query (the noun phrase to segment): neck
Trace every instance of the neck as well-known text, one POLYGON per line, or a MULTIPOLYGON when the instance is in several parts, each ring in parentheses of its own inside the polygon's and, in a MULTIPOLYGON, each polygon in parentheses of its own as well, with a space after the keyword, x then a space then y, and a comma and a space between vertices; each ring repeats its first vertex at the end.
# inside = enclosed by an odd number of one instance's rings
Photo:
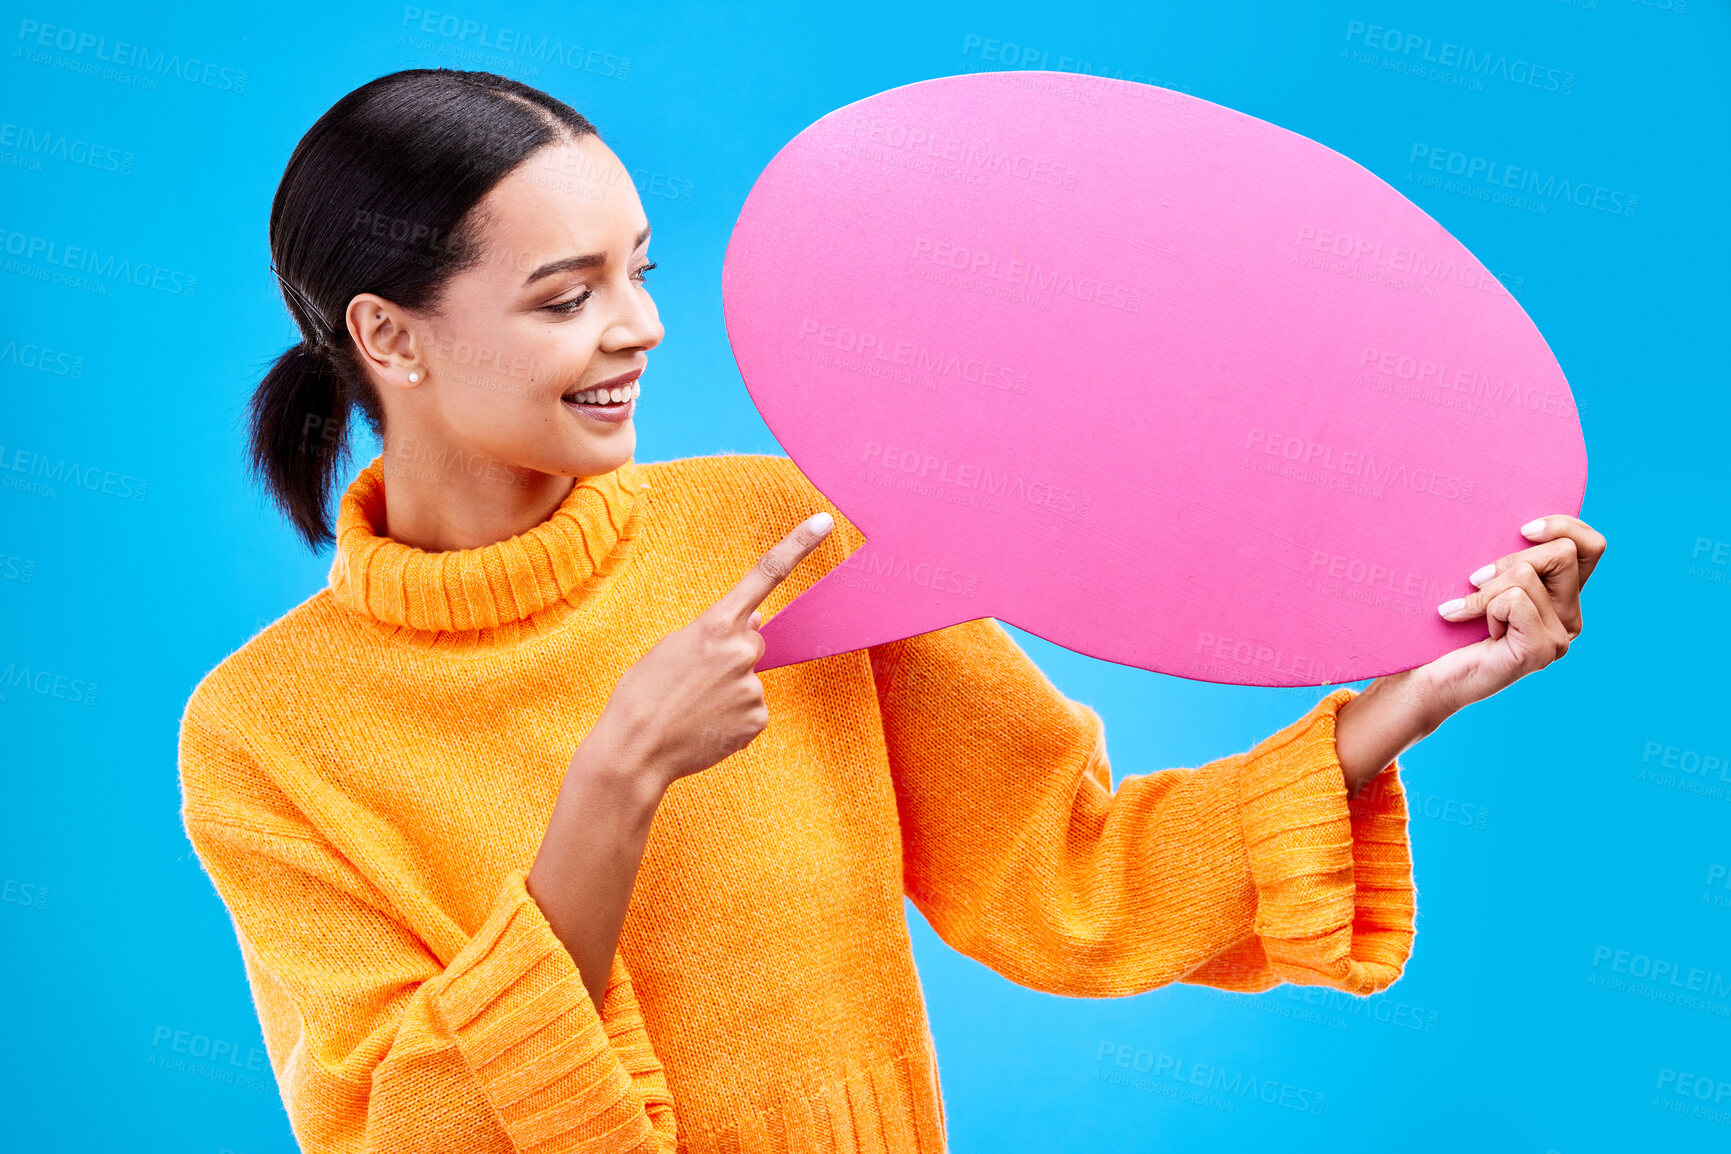
POLYGON ((387 444, 382 459, 387 501, 379 534, 411 547, 432 553, 479 548, 514 538, 547 520, 571 493, 576 479, 502 463, 483 454, 416 452, 419 441, 387 444))
POLYGON ((560 601, 574 605, 601 587, 602 580, 628 556, 646 515, 649 483, 630 459, 607 473, 576 479, 518 470, 527 483, 519 491, 506 480, 493 479, 494 492, 481 487, 486 470, 471 467, 483 477, 434 483, 440 475, 423 466, 421 476, 412 475, 413 459, 399 459, 404 477, 388 482, 382 453, 360 471, 345 491, 339 507, 329 589, 336 603, 388 626, 420 631, 464 633, 530 625, 536 614, 560 601), (393 533, 385 533, 386 485, 402 485, 411 495, 391 491, 393 533), (537 493, 562 492, 567 496, 548 513, 533 499, 537 493), (419 535, 406 519, 419 516, 428 528, 419 535), (410 541, 399 540, 394 527, 408 523, 410 541), (498 490, 513 492, 508 503, 498 490))

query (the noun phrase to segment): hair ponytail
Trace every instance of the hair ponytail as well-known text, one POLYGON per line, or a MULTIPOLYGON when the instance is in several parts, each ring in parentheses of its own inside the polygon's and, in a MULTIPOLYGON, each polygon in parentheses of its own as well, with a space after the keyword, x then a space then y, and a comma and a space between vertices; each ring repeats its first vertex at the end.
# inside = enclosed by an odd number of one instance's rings
POLYGON ((541 147, 599 133, 583 115, 538 89, 493 73, 413 68, 379 77, 338 100, 298 142, 276 191, 270 218, 270 250, 283 300, 306 339, 283 353, 256 388, 250 407, 250 468, 313 550, 334 541, 328 505, 349 450, 348 427, 350 407, 358 407, 376 434, 383 437, 383 412, 377 393, 343 322, 353 296, 369 291, 411 310, 433 308, 450 277, 482 258, 471 209, 504 177, 541 147))
POLYGON ((253 474, 274 496, 301 536, 316 550, 334 540, 327 512, 330 495, 337 481, 339 466, 348 458, 348 415, 352 400, 328 353, 305 341, 285 351, 257 387, 250 406, 250 457, 253 474))

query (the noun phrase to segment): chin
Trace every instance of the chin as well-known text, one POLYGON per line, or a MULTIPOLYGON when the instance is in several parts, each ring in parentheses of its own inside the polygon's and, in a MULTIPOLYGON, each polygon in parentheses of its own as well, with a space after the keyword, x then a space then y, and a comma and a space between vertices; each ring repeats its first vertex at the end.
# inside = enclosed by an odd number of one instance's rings
POLYGON ((611 472, 631 459, 635 451, 635 434, 628 423, 604 444, 576 455, 566 473, 576 477, 597 476, 611 472))

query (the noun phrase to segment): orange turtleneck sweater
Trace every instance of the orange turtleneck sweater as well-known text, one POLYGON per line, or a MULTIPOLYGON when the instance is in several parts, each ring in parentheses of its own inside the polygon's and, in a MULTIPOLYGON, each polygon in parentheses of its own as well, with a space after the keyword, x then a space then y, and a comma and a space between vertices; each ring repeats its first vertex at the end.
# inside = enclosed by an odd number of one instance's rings
POLYGON ((762 605, 766 621, 865 538, 785 457, 729 455, 625 466, 579 483, 551 518, 518 537, 478 549, 430 554, 377 535, 384 492, 379 459, 362 471, 342 498, 330 584, 246 643, 200 682, 186 707, 179 738, 184 822, 191 841, 232 917, 272 1065, 296 1136, 307 1152, 943 1151, 945 1133, 936 1062, 903 911, 906 894, 946 942, 1019 984, 1069 997, 1121 997, 1178 981, 1248 992, 1292 981, 1368 995, 1396 981, 1412 949, 1415 909, 1405 803, 1396 763, 1349 804, 1332 734, 1344 687, 1253 749, 1199 766, 1128 777, 1113 789, 1099 715, 1062 694, 991 618, 761 674, 772 723, 748 748, 670 787, 656 814, 600 1011, 524 885, 568 761, 625 668, 716 599, 794 524, 823 507, 837 529, 762 605))

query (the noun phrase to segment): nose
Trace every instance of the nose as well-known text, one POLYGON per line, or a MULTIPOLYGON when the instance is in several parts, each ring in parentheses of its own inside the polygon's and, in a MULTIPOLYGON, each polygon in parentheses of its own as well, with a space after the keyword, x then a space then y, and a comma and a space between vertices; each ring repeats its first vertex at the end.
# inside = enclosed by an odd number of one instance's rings
POLYGON ((610 352, 638 349, 652 349, 661 343, 665 334, 653 301, 646 290, 631 282, 626 292, 612 295, 619 303, 603 335, 602 347, 610 352))

